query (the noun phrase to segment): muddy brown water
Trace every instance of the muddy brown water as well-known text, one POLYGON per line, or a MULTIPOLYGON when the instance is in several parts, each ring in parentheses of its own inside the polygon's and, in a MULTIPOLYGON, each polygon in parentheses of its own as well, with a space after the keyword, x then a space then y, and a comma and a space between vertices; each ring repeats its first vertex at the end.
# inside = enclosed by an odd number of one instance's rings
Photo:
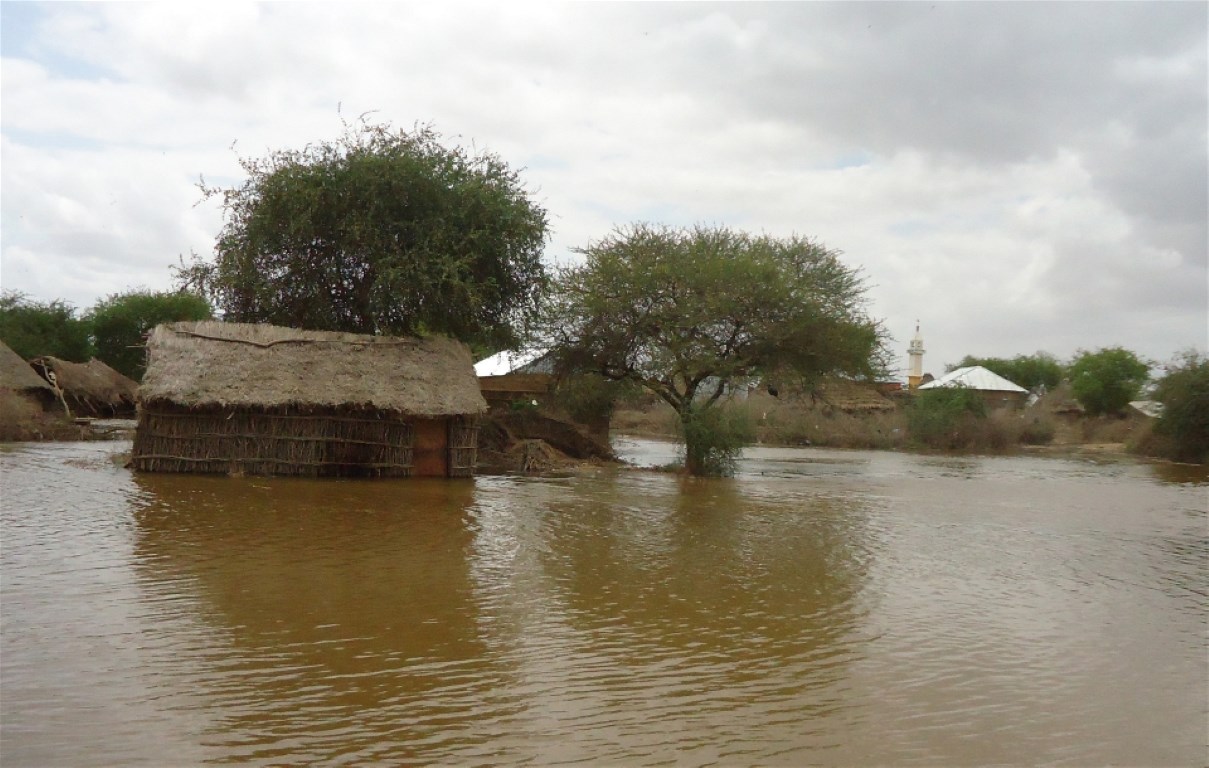
MULTIPOLYGON (((1207 761, 1209 585, 1208 479, 1203 469, 1061 458, 946 458, 891 453, 751 449, 734 480, 702 480, 644 471, 601 469, 566 477, 352 482, 135 475, 108 460, 120 443, 19 445, 0 452, 0 761, 5 766, 263 764, 587 764, 1204 765, 1207 761)), ((642 465, 670 459, 667 444, 625 439, 619 451, 642 465)))

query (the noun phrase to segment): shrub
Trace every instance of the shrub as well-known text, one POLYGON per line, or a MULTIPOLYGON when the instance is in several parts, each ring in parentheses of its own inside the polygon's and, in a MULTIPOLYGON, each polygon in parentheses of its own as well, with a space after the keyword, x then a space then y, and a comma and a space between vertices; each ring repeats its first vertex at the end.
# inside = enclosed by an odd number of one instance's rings
POLYGON ((726 476, 733 475, 743 447, 755 440, 755 424, 747 408, 736 404, 728 404, 721 406, 691 410, 681 421, 681 437, 684 442, 682 450, 684 467, 696 475, 726 476))
POLYGON ((913 441, 934 448, 960 448, 969 446, 971 433, 978 420, 985 420, 987 414, 985 401, 974 390, 958 387, 925 390, 919 393, 908 409, 907 422, 909 433, 913 441))
POLYGON ((1166 455, 1176 460, 1203 463, 1209 460, 1209 360, 1193 351, 1184 353, 1182 363, 1168 372, 1156 385, 1155 396, 1164 406, 1163 416, 1154 427, 1154 432, 1170 441, 1166 455))
POLYGON ((1041 445, 1053 442, 1057 430, 1053 417, 1048 414, 1026 414, 1019 430, 1018 441, 1026 445, 1041 445))

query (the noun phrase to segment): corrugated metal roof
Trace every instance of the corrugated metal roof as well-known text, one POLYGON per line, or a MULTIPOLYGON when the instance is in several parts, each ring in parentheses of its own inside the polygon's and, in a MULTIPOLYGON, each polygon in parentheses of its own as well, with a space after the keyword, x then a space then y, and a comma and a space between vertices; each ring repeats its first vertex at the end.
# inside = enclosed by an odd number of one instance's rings
POLYGON ((983 391, 997 391, 1026 392, 1027 390, 981 366, 969 366, 954 370, 935 380, 919 387, 920 390, 950 387, 965 387, 971 389, 983 391))
POLYGON ((507 375, 532 362, 544 354, 543 350, 531 351, 523 352, 503 351, 477 362, 474 366, 476 377, 507 375))

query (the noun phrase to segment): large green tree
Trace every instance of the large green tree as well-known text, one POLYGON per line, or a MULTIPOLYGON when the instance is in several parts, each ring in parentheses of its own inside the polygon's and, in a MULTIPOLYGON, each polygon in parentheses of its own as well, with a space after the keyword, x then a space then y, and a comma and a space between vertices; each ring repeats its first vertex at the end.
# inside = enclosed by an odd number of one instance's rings
POLYGON ((1038 352, 1033 355, 1018 355, 1012 358, 981 358, 967 355, 956 367, 981 366, 1027 389, 1034 390, 1042 386, 1051 389, 1057 386, 1061 382, 1063 374, 1063 366, 1054 356, 1044 352, 1038 352))
POLYGON ((92 353, 87 322, 76 316, 75 308, 60 299, 41 303, 17 291, 4 291, 0 296, 0 339, 25 360, 46 355, 74 362, 86 362, 92 353))
POLYGON ((547 277, 541 258, 547 236, 546 213, 523 187, 518 173, 494 154, 444 146, 438 133, 426 126, 407 132, 363 122, 348 126, 340 139, 241 161, 248 178, 240 187, 206 190, 221 199, 225 216, 212 263, 197 258, 179 271, 180 284, 201 289, 229 321, 266 322, 309 329, 398 334, 441 332, 484 347, 500 348, 516 344, 519 328, 536 312, 547 277))
POLYGON ((841 262, 836 252, 806 238, 757 236, 718 227, 677 228, 640 224, 616 230, 604 239, 577 250, 587 261, 558 271, 541 327, 546 339, 555 346, 562 368, 601 374, 608 379, 633 382, 657 394, 677 411, 684 429, 686 470, 697 475, 718 464, 710 459, 710 428, 722 422, 711 412, 733 382, 763 375, 813 377, 825 373, 872 375, 879 367, 884 349, 882 327, 865 313, 865 287, 859 273, 841 262))
POLYGON ((99 302, 85 317, 91 329, 96 356, 119 372, 137 381, 141 379, 145 369, 144 336, 159 323, 192 320, 204 320, 212 318, 212 310, 206 299, 199 295, 185 291, 157 292, 146 290, 136 290, 121 294, 114 294, 99 302))
POLYGON ((1135 399, 1149 375, 1149 366, 1132 352, 1119 347, 1111 347, 1092 352, 1082 351, 1076 355, 1068 370, 1074 396, 1089 415, 1115 414, 1123 411, 1131 400, 1135 399))

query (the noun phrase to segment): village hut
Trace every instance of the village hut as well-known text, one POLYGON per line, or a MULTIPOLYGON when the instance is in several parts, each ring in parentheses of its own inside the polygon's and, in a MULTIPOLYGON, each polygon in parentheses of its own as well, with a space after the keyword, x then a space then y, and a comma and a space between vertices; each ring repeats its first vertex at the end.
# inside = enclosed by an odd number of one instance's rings
POLYGON ((990 408, 1019 408, 1024 405, 1029 394, 1028 390, 993 372, 983 366, 966 366, 954 370, 935 380, 919 386, 918 391, 947 388, 965 388, 977 392, 990 408))
POLYGON ((8 346, 0 341, 0 390, 4 391, 5 397, 16 397, 35 402, 43 410, 53 408, 57 398, 56 393, 49 383, 35 373, 28 363, 8 346))
POLYGON ((319 476, 468 476, 474 474, 479 416, 486 410, 466 346, 446 338, 398 338, 300 330, 271 326, 202 321, 157 326, 148 337, 148 366, 139 394, 139 415, 132 455, 133 468, 144 471, 319 476))
POLYGON ((59 391, 74 416, 109 417, 130 416, 134 415, 138 384, 101 361, 94 358, 87 363, 75 363, 44 355, 30 361, 29 366, 53 388, 59 391))

